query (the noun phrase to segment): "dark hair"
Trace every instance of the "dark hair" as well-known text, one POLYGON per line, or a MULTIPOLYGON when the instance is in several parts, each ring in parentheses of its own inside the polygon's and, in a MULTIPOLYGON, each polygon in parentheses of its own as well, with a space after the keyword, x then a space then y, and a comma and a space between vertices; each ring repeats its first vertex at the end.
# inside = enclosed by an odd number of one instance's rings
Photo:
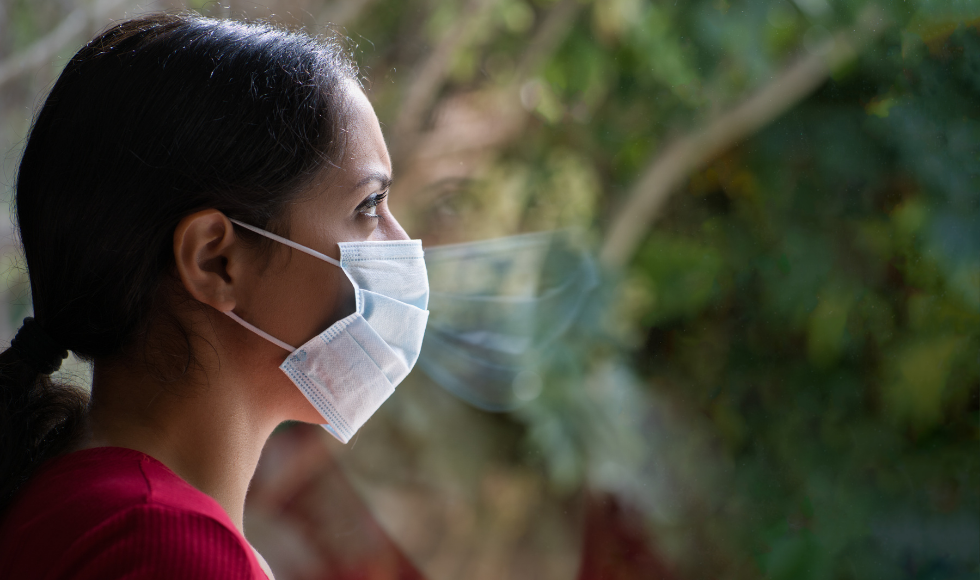
MULTIPOLYGON (((89 361, 129 355, 144 340, 162 283, 174 280, 173 233, 180 219, 200 209, 215 208, 231 217, 268 229, 284 229, 276 221, 289 201, 328 164, 336 164, 343 150, 347 103, 343 80, 357 80, 356 69, 340 45, 262 24, 215 20, 195 15, 156 15, 120 22, 87 44, 69 61, 35 119, 23 155, 16 182, 16 213, 30 278, 36 324, 58 345, 89 361)), ((82 425, 88 402, 83 390, 54 382, 14 348, 0 352, 0 513, 40 463, 68 449, 82 425)))

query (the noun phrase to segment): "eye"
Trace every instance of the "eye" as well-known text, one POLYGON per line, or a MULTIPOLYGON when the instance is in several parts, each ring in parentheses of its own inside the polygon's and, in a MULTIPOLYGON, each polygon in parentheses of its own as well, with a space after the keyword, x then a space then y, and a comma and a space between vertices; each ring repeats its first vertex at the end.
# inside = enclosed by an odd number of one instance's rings
POLYGON ((357 212, 368 217, 377 217, 377 206, 388 196, 388 189, 381 192, 373 194, 364 200, 357 208, 357 212))

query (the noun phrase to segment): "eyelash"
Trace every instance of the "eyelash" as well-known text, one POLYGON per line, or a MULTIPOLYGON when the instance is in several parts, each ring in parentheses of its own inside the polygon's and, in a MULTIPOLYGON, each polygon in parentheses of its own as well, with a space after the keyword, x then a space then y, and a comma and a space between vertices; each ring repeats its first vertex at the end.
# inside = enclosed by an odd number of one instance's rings
POLYGON ((359 205, 357 209, 357 212, 368 217, 374 218, 378 217, 376 212, 374 213, 367 213, 377 207, 388 195, 388 189, 381 192, 370 196, 359 205))

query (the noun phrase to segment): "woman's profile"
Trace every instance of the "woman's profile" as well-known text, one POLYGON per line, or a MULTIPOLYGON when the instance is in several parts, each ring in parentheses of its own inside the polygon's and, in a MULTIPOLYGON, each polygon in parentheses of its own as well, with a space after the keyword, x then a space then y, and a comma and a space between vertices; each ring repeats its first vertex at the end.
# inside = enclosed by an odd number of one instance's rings
POLYGON ((119 23, 89 42, 70 60, 35 118, 16 179, 16 215, 30 278, 34 312, 0 356, 0 567, 10 578, 263 578, 271 572, 241 534, 245 495, 265 441, 279 423, 289 420, 321 424, 346 443, 416 363, 427 318, 428 287, 420 242, 410 239, 387 208, 392 167, 377 117, 359 84, 356 70, 341 46, 266 25, 214 20, 194 15, 151 15, 119 23), (50 379, 69 351, 93 364, 92 394, 50 379))

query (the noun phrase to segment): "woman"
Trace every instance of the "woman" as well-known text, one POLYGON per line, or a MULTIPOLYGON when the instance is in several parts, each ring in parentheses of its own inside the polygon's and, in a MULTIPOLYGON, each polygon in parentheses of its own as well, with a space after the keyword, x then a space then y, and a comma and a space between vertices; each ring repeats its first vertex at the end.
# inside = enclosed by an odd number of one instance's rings
POLYGON ((426 320, 428 289, 419 241, 410 241, 386 206, 391 166, 377 117, 357 82, 356 70, 337 46, 266 26, 212 20, 197 16, 154 15, 120 23, 90 42, 69 62, 35 120, 17 176, 16 211, 31 281, 34 311, 0 359, 0 569, 13 578, 265 578, 269 570, 241 534, 245 494, 267 436, 284 420, 320 423, 345 443, 415 364, 426 320), (91 401, 78 389, 50 381, 68 350, 95 364, 91 401))

